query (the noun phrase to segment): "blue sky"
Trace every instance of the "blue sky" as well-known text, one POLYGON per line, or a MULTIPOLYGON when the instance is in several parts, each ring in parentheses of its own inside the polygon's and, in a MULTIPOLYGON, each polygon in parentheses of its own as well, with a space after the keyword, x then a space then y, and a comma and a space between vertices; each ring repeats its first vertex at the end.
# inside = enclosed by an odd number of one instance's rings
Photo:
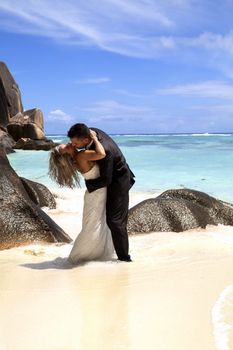
POLYGON ((194 0, 76 0, 0 0, 0 60, 6 62, 21 89, 25 109, 36 107, 41 108, 44 114, 46 133, 66 133, 69 126, 77 122, 83 122, 90 126, 99 127, 110 133, 151 133, 180 132, 233 132, 233 26, 232 22, 233 0, 212 1, 194 0))

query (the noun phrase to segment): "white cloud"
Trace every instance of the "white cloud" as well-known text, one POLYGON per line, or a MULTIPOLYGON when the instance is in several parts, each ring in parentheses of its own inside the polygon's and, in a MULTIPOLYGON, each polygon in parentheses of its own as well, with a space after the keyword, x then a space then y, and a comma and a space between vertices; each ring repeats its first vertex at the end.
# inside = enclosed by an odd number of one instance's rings
POLYGON ((197 110, 205 111, 218 114, 219 117, 220 115, 220 114, 226 116, 228 114, 229 114, 233 115, 233 105, 227 105, 223 104, 225 105, 202 105, 190 107, 192 108, 190 109, 197 110))
POLYGON ((90 83, 90 85, 106 83, 110 81, 111 79, 107 77, 100 77, 98 78, 89 78, 77 80, 74 82, 77 84, 85 84, 89 85, 90 83))
POLYGON ((89 106, 78 108, 83 113, 88 114, 89 122, 104 121, 130 121, 128 120, 134 121, 142 118, 145 122, 149 117, 150 118, 156 114, 156 108, 138 105, 123 104, 113 100, 107 100, 105 101, 100 101, 93 104, 89 106))
POLYGON ((211 59, 216 58, 215 63, 222 71, 231 69, 224 68, 224 64, 218 63, 224 60, 224 55, 229 55, 231 62, 228 66, 232 66, 233 48, 233 42, 232 21, 228 14, 232 12, 233 8, 230 1, 223 0, 220 6, 212 6, 212 2, 199 0, 195 1, 189 0, 103 0, 78 0, 56 0, 55 5, 53 1, 43 0, 0 0, 0 17, 1 29, 16 32, 49 37, 59 42, 67 44, 97 47, 101 49, 132 57, 147 58, 156 58, 162 55, 174 55, 186 61, 193 55, 199 59, 202 57, 205 64, 210 64, 211 59), (225 19, 217 24, 220 17, 225 19))
POLYGON ((152 97, 152 95, 151 94, 145 95, 147 94, 142 94, 130 92, 126 90, 122 89, 115 89, 114 92, 120 95, 121 95, 134 98, 145 98, 152 97))
POLYGON ((196 37, 195 37, 191 39, 183 39, 183 44, 185 45, 186 44, 190 46, 202 47, 209 50, 219 50, 227 52, 232 55, 233 55, 233 33, 231 30, 230 32, 224 35, 222 34, 218 34, 209 32, 205 32, 196 37))
POLYGON ((73 117, 72 117, 68 114, 59 109, 57 109, 55 110, 50 111, 46 119, 46 121, 56 121, 69 122, 73 121, 73 117))
POLYGON ((74 0, 57 0, 54 7, 54 2, 45 0, 1 0, 0 5, 0 14, 1 28, 5 30, 50 37, 71 44, 97 46, 102 49, 134 57, 157 57, 163 50, 167 51, 176 48, 177 44, 177 39, 174 35, 174 30, 177 26, 177 21, 181 17, 184 24, 190 6, 189 1, 167 1, 165 5, 163 1, 137 0, 91 0, 87 1, 81 0, 78 1, 74 0))
POLYGON ((166 88, 154 90, 156 94, 165 95, 189 96, 193 97, 210 98, 233 99, 233 85, 225 81, 203 81, 205 82, 196 83, 192 84, 178 85, 166 88))

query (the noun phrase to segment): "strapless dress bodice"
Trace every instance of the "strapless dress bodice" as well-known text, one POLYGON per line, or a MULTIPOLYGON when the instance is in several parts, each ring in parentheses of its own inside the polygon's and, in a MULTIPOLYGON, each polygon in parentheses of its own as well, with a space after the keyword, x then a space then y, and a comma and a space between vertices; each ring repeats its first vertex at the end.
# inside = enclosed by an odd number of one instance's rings
POLYGON ((94 164, 94 165, 88 172, 84 173, 82 173, 82 177, 83 176, 85 180, 95 179, 99 177, 100 176, 99 167, 97 164, 94 164))

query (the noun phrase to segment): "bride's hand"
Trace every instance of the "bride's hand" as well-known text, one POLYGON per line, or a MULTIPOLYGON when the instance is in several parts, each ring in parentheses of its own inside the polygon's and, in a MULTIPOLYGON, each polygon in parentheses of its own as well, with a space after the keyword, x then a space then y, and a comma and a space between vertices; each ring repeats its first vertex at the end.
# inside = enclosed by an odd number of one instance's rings
POLYGON ((90 136, 93 141, 99 140, 97 138, 97 135, 95 131, 91 130, 90 131, 90 136))

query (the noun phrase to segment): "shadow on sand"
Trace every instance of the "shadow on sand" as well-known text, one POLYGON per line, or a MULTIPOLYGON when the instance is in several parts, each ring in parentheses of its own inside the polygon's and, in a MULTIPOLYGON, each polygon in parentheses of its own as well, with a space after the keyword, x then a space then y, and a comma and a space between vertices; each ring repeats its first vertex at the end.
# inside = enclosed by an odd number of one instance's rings
POLYGON ((37 270, 56 269, 61 269, 59 270, 65 269, 73 269, 77 267, 83 266, 88 262, 81 262, 75 265, 70 262, 69 261, 67 258, 63 258, 59 257, 53 260, 46 261, 35 263, 28 263, 22 264, 19 266, 37 270))
POLYGON ((92 262, 96 262, 103 263, 103 262, 108 263, 115 263, 119 261, 117 259, 107 260, 100 260, 86 261, 80 262, 76 264, 73 264, 66 258, 57 257, 59 258, 55 258, 57 259, 36 263, 30 263, 20 264, 21 267, 25 267, 31 269, 38 270, 57 269, 62 270, 73 269, 75 268, 84 266, 92 262))

